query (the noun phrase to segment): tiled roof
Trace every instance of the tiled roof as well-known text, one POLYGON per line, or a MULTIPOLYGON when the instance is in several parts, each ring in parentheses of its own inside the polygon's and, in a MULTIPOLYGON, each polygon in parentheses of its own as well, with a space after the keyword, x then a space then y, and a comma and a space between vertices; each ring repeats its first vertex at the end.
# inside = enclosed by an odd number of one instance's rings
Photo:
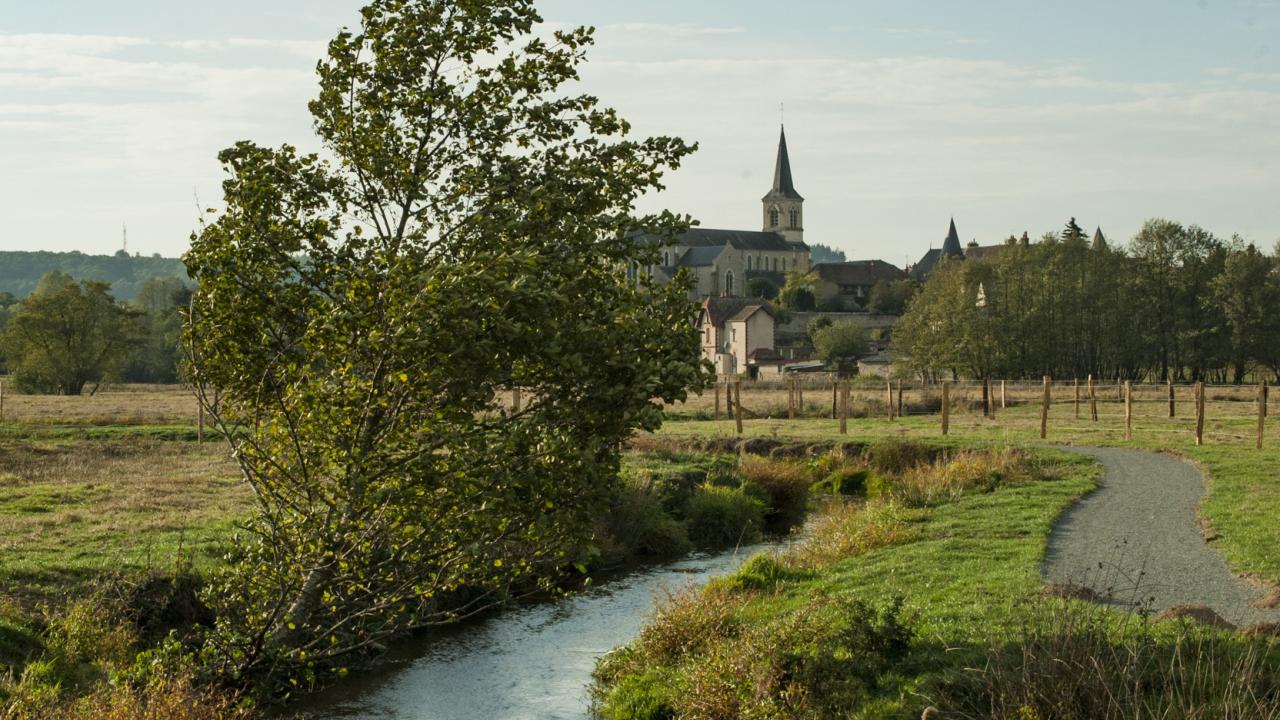
POLYGON ((908 277, 905 272, 886 262, 877 260, 836 263, 821 263, 814 266, 813 270, 821 280, 840 285, 859 285, 872 286, 881 280, 893 282, 908 277))
POLYGON ((757 300, 755 304, 744 307, 727 320, 728 323, 742 322, 747 320, 758 312, 763 311, 771 317, 775 317, 772 308, 765 302, 757 300))
POLYGON ((772 307, 769 303, 758 298, 730 297, 719 297, 713 296, 707 298, 703 303, 703 308, 711 325, 720 326, 734 318, 745 309, 753 308, 752 313, 756 309, 764 308, 773 316, 772 307))

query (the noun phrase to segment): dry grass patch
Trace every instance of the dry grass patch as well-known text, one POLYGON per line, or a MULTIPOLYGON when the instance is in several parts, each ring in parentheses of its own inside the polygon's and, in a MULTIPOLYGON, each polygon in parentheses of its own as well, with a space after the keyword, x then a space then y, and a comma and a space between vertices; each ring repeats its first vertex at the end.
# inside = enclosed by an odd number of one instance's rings
POLYGON ((77 425, 141 425, 196 424, 198 415, 198 405, 193 393, 179 386, 149 386, 115 386, 103 389, 92 395, 70 396, 14 394, 10 387, 6 386, 4 409, 4 422, 34 424, 77 425))
MULTIPOLYGON (((0 442, 0 588, 20 596, 62 580, 86 580, 102 571, 163 564, 184 552, 214 551, 229 531, 234 520, 249 512, 251 497, 224 445, 131 439, 105 442, 82 441, 70 443, 0 442)), ((75 582, 62 590, 74 591, 75 582)))

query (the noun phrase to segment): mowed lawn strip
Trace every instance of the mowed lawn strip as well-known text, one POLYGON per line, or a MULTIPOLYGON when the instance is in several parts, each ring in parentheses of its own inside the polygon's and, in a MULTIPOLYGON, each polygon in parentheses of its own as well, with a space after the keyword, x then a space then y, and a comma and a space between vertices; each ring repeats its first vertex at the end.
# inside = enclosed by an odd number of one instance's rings
MULTIPOLYGON (((1134 420, 1134 439, 1125 441, 1123 418, 1114 416, 1114 402, 1097 422, 1075 418, 1071 404, 1056 404, 1051 408, 1047 445, 1122 447, 1178 454, 1199 464, 1206 474, 1208 491, 1199 511, 1213 531, 1213 542, 1234 572, 1280 585, 1280 503, 1280 417, 1271 417, 1262 451, 1255 448, 1256 419, 1242 417, 1240 404, 1222 404, 1215 418, 1213 404, 1209 408, 1204 446, 1196 446, 1190 417, 1191 402, 1180 403, 1177 419, 1161 415, 1164 407, 1147 402, 1134 420)), ((934 442, 956 447, 991 445, 1039 445, 1039 408, 1026 405, 1000 411, 994 421, 967 412, 953 417, 948 438, 942 438, 938 416, 911 416, 890 422, 883 418, 849 419, 849 435, 840 436, 837 422, 829 419, 761 419, 744 421, 744 437, 762 437, 801 442, 830 441, 870 441, 893 437, 934 442)), ((736 437, 732 421, 667 422, 658 433, 661 437, 689 439, 736 437)))

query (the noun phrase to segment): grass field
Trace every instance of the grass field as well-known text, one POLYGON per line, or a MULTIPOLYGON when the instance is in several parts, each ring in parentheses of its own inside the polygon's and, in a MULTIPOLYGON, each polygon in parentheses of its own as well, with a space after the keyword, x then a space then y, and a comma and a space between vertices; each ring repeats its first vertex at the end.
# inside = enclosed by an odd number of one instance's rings
MULTIPOLYGON (((1271 423, 1262 451, 1255 449, 1256 418, 1242 415, 1241 401, 1208 401, 1204 446, 1195 445, 1191 403, 1183 403, 1176 418, 1167 418, 1167 405, 1159 402, 1135 403, 1133 439, 1125 441, 1123 411, 1117 404, 1099 407, 1100 421, 1076 420, 1070 402, 1051 407, 1047 444, 1128 447, 1173 452, 1199 463, 1209 479, 1210 490, 1200 509, 1216 535, 1215 544, 1235 571, 1280 584, 1280 472, 1280 421, 1271 423)), ((951 418, 949 442, 956 444, 980 443, 1021 446, 1039 445, 1039 408, 1024 404, 998 413, 995 420, 983 419, 980 413, 961 413, 951 418)), ((942 440, 939 416, 910 416, 890 422, 880 417, 849 419, 849 439, 899 438, 942 440)), ((838 420, 808 418, 793 420, 783 419, 745 420, 743 435, 812 441, 840 439, 838 420)), ((664 437, 736 437, 733 421, 670 422, 658 432, 664 437)))
POLYGON ((41 439, 0 438, 0 592, 26 605, 78 590, 100 574, 148 568, 170 570, 182 556, 200 566, 219 556, 235 519, 248 512, 250 496, 223 444, 158 440, 121 434, 105 440, 68 439, 55 435, 41 439))

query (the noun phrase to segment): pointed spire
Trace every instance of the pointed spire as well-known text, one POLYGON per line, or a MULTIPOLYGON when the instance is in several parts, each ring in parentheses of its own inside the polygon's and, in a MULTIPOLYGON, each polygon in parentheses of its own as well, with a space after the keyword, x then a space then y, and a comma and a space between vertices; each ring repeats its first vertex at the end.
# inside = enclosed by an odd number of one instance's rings
POLYGON ((773 186, 767 198, 783 198, 804 200, 795 189, 793 180, 785 134, 785 126, 783 126, 780 135, 773 186))
POLYGON ((942 256, 949 256, 962 257, 963 253, 954 219, 952 217, 948 234, 942 248, 942 256))
POLYGON ((1092 243, 1092 248, 1095 250, 1102 250, 1107 248, 1107 242, 1099 226, 1096 230, 1092 243))

